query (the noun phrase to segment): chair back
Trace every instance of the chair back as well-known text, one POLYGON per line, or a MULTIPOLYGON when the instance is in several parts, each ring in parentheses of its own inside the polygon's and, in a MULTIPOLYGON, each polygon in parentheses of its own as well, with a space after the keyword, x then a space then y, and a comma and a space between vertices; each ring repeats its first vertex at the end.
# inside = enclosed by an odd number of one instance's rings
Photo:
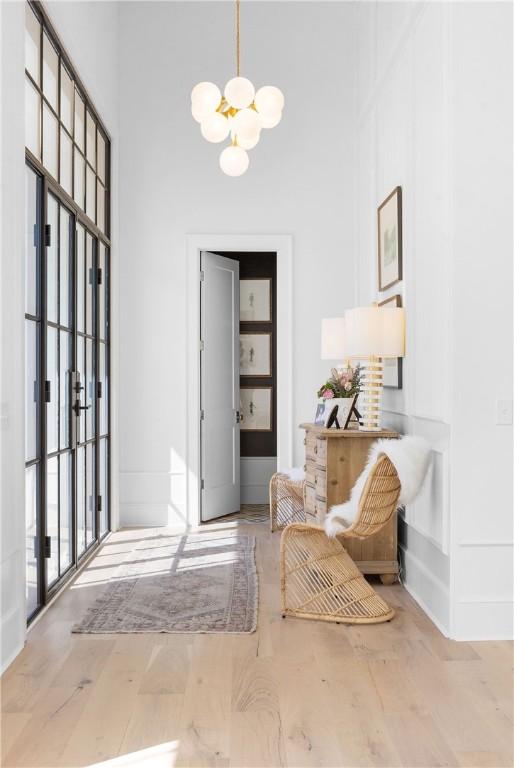
POLYGON ((358 512, 356 519, 351 526, 342 536, 364 538, 376 533, 387 524, 396 511, 401 488, 400 482, 397 471, 390 459, 384 454, 380 454, 369 474, 360 498, 358 512))

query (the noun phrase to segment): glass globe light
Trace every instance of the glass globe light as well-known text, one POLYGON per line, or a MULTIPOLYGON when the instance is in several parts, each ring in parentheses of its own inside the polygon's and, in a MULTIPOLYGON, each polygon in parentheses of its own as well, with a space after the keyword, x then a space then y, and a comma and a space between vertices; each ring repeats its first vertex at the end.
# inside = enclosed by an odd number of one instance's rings
POLYGON ((217 109, 221 101, 221 93, 218 87, 214 84, 210 82, 201 82, 194 87, 191 93, 192 114, 195 119, 200 122, 205 117, 217 109))
POLYGON ((255 106, 260 114, 265 115, 273 116, 281 112, 284 106, 284 97, 280 89, 274 86, 262 86, 257 92, 255 96, 255 106))
POLYGON ((238 135, 236 136, 237 144, 244 149, 247 150, 253 149, 259 141, 260 137, 260 131, 254 138, 248 139, 242 137, 238 135))
POLYGON ((208 115, 201 123, 201 132, 203 137, 209 142, 216 143, 223 141, 228 135, 230 131, 229 123, 227 118, 217 112, 208 115))
POLYGON ((281 120, 282 116, 282 111, 274 114, 269 115, 259 114, 259 120, 261 128, 269 129, 273 128, 278 125, 281 120))
POLYGON ((245 173, 249 165, 249 157, 246 151, 241 147, 234 145, 232 145, 225 148, 220 155, 219 163, 221 168, 224 173, 230 176, 235 177, 239 176, 245 173))
POLYGON ((226 84, 224 94, 227 101, 231 106, 237 109, 243 109, 249 106, 253 101, 255 93, 255 89, 253 85, 247 78, 240 77, 233 78, 226 84))
POLYGON ((258 136, 261 127, 260 123, 259 116, 253 109, 241 109, 235 116, 232 124, 234 130, 239 137, 250 140, 258 136))

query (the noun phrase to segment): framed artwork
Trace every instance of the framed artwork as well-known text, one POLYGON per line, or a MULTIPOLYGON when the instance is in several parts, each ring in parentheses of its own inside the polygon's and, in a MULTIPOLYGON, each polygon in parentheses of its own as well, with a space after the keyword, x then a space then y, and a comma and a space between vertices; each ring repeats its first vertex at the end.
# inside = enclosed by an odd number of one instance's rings
POLYGON ((271 282, 271 278, 240 279, 240 322, 271 322, 272 318, 271 282))
POLYGON ((272 376, 272 333, 248 333, 242 332, 240 335, 240 376, 272 376))
POLYGON ((272 387, 240 387, 240 394, 241 431, 272 431, 272 387))
POLYGON ((400 186, 393 191, 378 208, 378 291, 384 291, 402 279, 402 192, 400 186))
POLYGON ((314 424, 328 428, 335 426, 339 429, 347 429, 349 425, 350 420, 357 396, 352 396, 354 397, 325 399, 319 401, 317 407, 314 424))
MULTIPOLYGON (((403 358, 385 358, 383 361, 383 386, 398 389, 402 389, 403 383, 403 358)), ((402 307, 402 300, 401 296, 397 294, 386 299, 380 302, 378 306, 387 307, 402 307)))

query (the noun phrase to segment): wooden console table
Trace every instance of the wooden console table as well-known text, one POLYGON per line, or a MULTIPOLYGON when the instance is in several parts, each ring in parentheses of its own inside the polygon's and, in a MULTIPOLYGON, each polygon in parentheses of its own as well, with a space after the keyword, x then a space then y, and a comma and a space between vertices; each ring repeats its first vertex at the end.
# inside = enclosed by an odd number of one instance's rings
MULTIPOLYGON (((333 505, 342 503, 348 500, 353 486, 365 465, 370 446, 379 438, 399 438, 398 433, 388 430, 377 432, 365 432, 354 429, 340 430, 334 428, 328 429, 312 424, 306 423, 299 426, 305 430, 305 471, 306 475, 305 502, 307 514, 314 515, 318 524, 322 524, 328 511, 333 505)), ((397 518, 395 514, 387 526, 376 534, 364 540, 352 539, 345 541, 344 546, 361 571, 366 574, 378 574, 384 584, 392 583, 398 573, 397 548, 397 518)))

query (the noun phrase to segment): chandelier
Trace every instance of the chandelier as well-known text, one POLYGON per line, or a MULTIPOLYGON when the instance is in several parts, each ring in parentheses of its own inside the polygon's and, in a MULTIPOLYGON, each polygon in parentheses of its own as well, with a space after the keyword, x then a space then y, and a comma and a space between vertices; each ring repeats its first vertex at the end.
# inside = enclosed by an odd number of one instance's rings
POLYGON ((227 82, 223 95, 217 86, 210 82, 200 82, 193 89, 191 95, 191 109, 193 117, 200 125, 202 135, 208 142, 221 143, 230 136, 231 142, 220 154, 219 163, 223 172, 230 176, 239 176, 245 173, 249 165, 249 158, 247 150, 253 149, 260 140, 261 129, 271 129, 280 123, 285 98, 279 88, 267 85, 255 90, 254 85, 246 78, 240 76, 240 0, 236 0, 236 76, 227 82))

